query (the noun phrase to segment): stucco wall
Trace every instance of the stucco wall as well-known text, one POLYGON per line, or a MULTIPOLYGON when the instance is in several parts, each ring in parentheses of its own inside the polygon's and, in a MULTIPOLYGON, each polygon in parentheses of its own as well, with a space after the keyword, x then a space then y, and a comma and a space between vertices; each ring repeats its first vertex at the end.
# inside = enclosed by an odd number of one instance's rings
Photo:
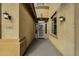
POLYGON ((63 55, 74 55, 75 52, 74 49, 75 44, 74 43, 75 41, 74 39, 76 38, 74 37, 75 35, 74 34, 75 32, 74 32, 74 4, 61 4, 60 6, 59 4, 55 4, 55 5, 53 5, 50 7, 50 11, 49 12, 52 12, 52 14, 51 13, 49 17, 51 17, 52 16, 53 12, 57 11, 57 38, 53 37, 53 35, 51 35, 52 33, 51 33, 51 19, 49 19, 49 23, 48 23, 49 25, 48 26, 50 26, 48 27, 49 29, 48 29, 48 32, 49 32, 49 39, 63 55), (60 16, 64 16, 66 19, 65 22, 61 23, 59 19, 60 16), (54 9, 54 8, 57 8, 57 9, 54 9), (54 6, 52 7, 52 6, 54 6), (53 8, 53 7, 55 7, 53 8), (58 5, 59 5, 59 6, 58 5), (50 27, 50 28, 49 27, 50 27))
POLYGON ((37 18, 42 18, 40 17, 47 18, 48 18, 49 13, 48 15, 48 13, 49 9, 43 9, 45 8, 42 9, 41 7, 40 9, 36 9, 37 18))
POLYGON ((13 39, 0 39, 0 56, 20 56, 20 45, 18 41, 18 38, 17 40, 13 39))
POLYGON ((75 49, 76 55, 78 55, 79 57, 79 4, 75 4, 75 40, 76 38, 75 44, 76 42, 75 49))
POLYGON ((19 35, 20 33, 20 39, 21 39, 25 36, 24 42, 21 43, 21 49, 22 47, 21 51, 21 55, 22 54, 31 42, 34 37, 34 31, 35 25, 32 17, 29 13, 26 5, 26 9, 25 6, 22 4, 20 4, 20 22, 19 26, 20 24, 19 31, 20 29, 19 33, 20 31, 19 35))
POLYGON ((38 18, 42 18, 40 17, 47 18, 49 17, 49 7, 48 9, 49 5, 48 7, 49 4, 47 3, 43 5, 45 6, 37 6, 37 3, 34 4, 37 17, 38 18))
POLYGON ((2 13, 2 21, 1 19, 2 23, 2 39, 19 39, 19 34, 18 36, 19 32, 18 29, 19 31, 19 4, 14 3, 16 4, 4 3, 1 5, 1 11, 2 9, 1 13, 2 11, 1 15, 2 13), (10 13, 8 14, 12 17, 11 21, 4 18, 3 13, 5 12, 10 13))
POLYGON ((0 55, 2 56, 6 55, 4 56, 8 56, 12 55, 12 56, 16 55, 20 55, 20 51, 19 48, 20 50, 19 39, 19 34, 18 36, 19 32, 19 4, 14 4, 5 3, 1 4, 1 32, 2 36, 1 34, 0 45, 0 55), (3 13, 5 12, 9 13, 9 15, 13 18, 11 20, 7 19, 4 18, 3 13))
POLYGON ((2 17, 1 21, 2 29, 1 27, 2 33, 1 37, 2 35, 2 37, 0 41, 0 55, 24 55, 22 54, 26 51, 25 50, 29 45, 34 37, 34 26, 35 28, 34 22, 32 17, 29 13, 27 9, 27 8, 24 7, 23 4, 20 4, 16 3, 18 4, 14 3, 12 4, 8 3, 5 3, 1 4, 1 12, 2 10, 1 14, 2 16, 0 17, 2 17), (13 18, 11 20, 7 19, 4 18, 3 13, 5 12, 9 13, 9 15, 13 18))
POLYGON ((0 4, 0 40, 1 38, 1 2, 0 4))

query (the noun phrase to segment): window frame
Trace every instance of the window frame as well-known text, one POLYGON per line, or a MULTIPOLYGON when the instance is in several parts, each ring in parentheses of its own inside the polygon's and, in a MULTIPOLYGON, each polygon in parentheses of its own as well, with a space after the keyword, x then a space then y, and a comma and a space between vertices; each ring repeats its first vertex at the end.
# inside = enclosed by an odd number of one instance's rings
POLYGON ((56 17, 57 12, 56 12, 52 15, 51 20, 51 35, 57 38, 57 15, 56 17), (53 25, 53 26, 52 27, 52 25, 53 25))

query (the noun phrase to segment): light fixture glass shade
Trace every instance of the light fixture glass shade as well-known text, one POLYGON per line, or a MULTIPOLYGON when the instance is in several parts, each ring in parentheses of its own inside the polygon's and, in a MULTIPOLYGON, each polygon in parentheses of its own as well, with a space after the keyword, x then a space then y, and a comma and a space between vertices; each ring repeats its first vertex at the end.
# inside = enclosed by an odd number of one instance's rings
POLYGON ((65 17, 61 16, 60 18, 59 16, 59 20, 62 22, 65 21, 65 17))
POLYGON ((3 17, 6 19, 8 19, 8 15, 4 14, 3 17))

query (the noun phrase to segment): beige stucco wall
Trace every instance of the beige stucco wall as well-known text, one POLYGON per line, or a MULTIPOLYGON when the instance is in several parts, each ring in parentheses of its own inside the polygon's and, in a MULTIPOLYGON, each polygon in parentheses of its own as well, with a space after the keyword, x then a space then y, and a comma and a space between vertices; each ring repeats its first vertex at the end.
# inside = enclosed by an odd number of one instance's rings
POLYGON ((19 4, 12 4, 4 3, 2 4, 1 5, 1 32, 2 36, 1 34, 0 45, 0 55, 2 56, 3 55, 8 56, 12 55, 12 56, 16 55, 20 55, 20 51, 19 48, 20 50, 19 39, 19 34, 18 36, 19 32, 19 4), (9 16, 13 16, 12 17, 11 21, 7 19, 8 20, 4 19, 3 14, 5 12, 7 12, 11 15, 9 16))
POLYGON ((48 27, 49 29, 48 29, 48 33, 49 33, 49 39, 52 42, 52 44, 54 44, 58 50, 62 53, 62 55, 74 55, 75 54, 74 47, 76 45, 74 43, 76 41, 74 39, 75 39, 75 32, 74 32, 74 4, 55 4, 55 5, 53 5, 50 7, 50 11, 49 12, 52 12, 52 14, 50 13, 49 17, 51 17, 53 15, 53 12, 57 11, 57 38, 54 37, 53 34, 51 33, 51 19, 50 18, 48 23, 48 27), (60 16, 64 16, 66 19, 65 22, 61 23, 59 19, 60 16), (53 7, 55 7, 53 8, 53 7), (54 8, 55 8, 55 9, 54 8), (57 9, 56 8, 57 8, 57 9))
POLYGON ((75 4, 75 40, 76 38, 75 42, 76 46, 75 44, 75 51, 76 53, 75 54, 79 56, 79 4, 75 4))
POLYGON ((28 8, 26 8, 21 4, 20 4, 16 3, 18 4, 14 3, 12 4, 8 3, 5 3, 1 4, 1 12, 2 10, 1 14, 2 16, 0 17, 2 17, 1 21, 2 29, 1 27, 2 33, 1 31, 2 35, 1 34, 2 37, 0 41, 0 55, 3 55, 8 56, 6 55, 11 56, 12 55, 13 56, 18 55, 16 56, 22 55, 24 55, 22 54, 26 51, 25 50, 29 45, 34 37, 34 23, 33 19, 29 13, 27 9, 28 8), (7 19, 7 21, 3 16, 3 14, 5 11, 9 13, 9 15, 13 18, 10 20, 7 19), (25 39, 22 38, 25 37, 25 39))
POLYGON ((18 38, 17 40, 13 39, 0 39, 0 56, 19 56, 20 54, 20 45, 18 41, 18 38))
MULTIPOLYGON (((20 32, 20 39, 22 39, 24 36, 27 37, 24 39, 25 42, 21 43, 21 47, 22 49, 21 49, 21 53, 23 53, 25 50, 31 42, 34 37, 34 28, 35 28, 35 25, 32 16, 29 14, 29 12, 28 12, 27 8, 25 8, 25 6, 23 6, 23 4, 20 4, 20 24, 19 25, 20 25, 20 28, 19 29, 21 30, 19 32, 20 32)), ((27 6, 26 7, 27 7, 27 6)))
POLYGON ((1 2, 0 4, 0 40, 1 38, 1 2))
POLYGON ((47 18, 48 18, 49 13, 48 15, 48 13, 49 9, 36 9, 37 18, 42 18, 40 17, 47 18))
POLYGON ((18 4, 14 3, 16 4, 4 3, 1 5, 1 11, 2 9, 1 13, 2 11, 1 15, 2 13, 2 39, 19 39, 19 34, 18 36, 19 32, 19 4, 17 3, 18 4), (12 18, 11 21, 9 20, 4 19, 3 14, 5 12, 9 13, 12 18))
POLYGON ((46 3, 43 7, 41 6, 37 6, 37 4, 34 4, 37 17, 38 18, 44 17, 42 18, 48 18, 49 16, 49 7, 48 9, 49 6, 48 5, 50 4, 46 3), (44 8, 44 6, 45 6, 45 7, 44 8))

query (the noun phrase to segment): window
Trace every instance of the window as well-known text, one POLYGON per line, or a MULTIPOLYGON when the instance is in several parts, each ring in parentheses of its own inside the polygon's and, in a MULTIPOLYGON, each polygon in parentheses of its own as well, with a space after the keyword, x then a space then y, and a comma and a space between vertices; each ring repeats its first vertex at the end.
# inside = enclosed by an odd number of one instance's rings
POLYGON ((56 13, 58 12, 56 12, 52 15, 51 20, 51 32, 55 35, 57 35, 57 20, 56 13))
POLYGON ((44 3, 37 3, 37 6, 44 6, 44 3))
POLYGON ((56 35, 57 35, 57 19, 58 18, 54 17, 52 19, 52 28, 51 29, 53 34, 56 35))

